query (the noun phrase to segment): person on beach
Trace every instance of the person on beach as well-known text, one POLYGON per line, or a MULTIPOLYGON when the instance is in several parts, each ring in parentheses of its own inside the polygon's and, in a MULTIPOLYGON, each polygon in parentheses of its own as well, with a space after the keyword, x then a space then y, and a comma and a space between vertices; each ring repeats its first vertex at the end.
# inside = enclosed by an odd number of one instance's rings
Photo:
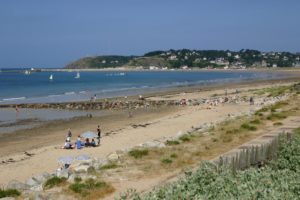
POLYGON ((79 135, 78 135, 76 143, 76 147, 77 149, 81 149, 81 139, 79 135))
POLYGON ((19 109, 17 105, 16 105, 15 109, 17 113, 19 113, 19 109))
POLYGON ((254 99, 251 95, 249 102, 250 100, 250 105, 254 105, 254 99))
POLYGON ((90 145, 90 143, 89 138, 86 138, 85 143, 85 147, 89 147, 90 145))
POLYGON ((97 140, 98 138, 98 145, 100 145, 101 131, 100 125, 98 125, 97 130, 98 136, 97 140))
POLYGON ((71 143, 67 140, 66 140, 63 148, 66 149, 72 149, 73 148, 71 143))
POLYGON ((68 130, 67 137, 71 138, 72 137, 72 133, 70 127, 68 130))
POLYGON ((89 146, 96 147, 96 143, 94 139, 93 138, 90 144, 91 145, 89 146))

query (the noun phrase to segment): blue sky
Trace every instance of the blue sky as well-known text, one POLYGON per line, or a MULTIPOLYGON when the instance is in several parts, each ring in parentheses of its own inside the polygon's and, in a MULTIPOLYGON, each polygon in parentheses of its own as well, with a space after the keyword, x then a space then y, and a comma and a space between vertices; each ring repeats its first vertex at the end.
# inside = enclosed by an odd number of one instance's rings
POLYGON ((205 0, 88 0, 0 0, 0 68, 28 66, 37 67, 62 67, 72 60, 85 56, 108 54, 133 55, 141 55, 149 51, 186 48, 195 49, 222 49, 239 50, 243 48, 257 49, 263 51, 283 51, 300 52, 300 1, 294 0, 205 0))

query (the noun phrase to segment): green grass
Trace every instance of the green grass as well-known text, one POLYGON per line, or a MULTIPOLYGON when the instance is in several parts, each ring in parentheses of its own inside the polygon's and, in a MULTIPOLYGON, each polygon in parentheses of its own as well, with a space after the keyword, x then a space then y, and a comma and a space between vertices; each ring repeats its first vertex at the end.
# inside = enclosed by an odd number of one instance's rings
POLYGON ((9 197, 16 197, 20 195, 21 194, 18 190, 14 189, 10 189, 4 190, 5 189, 0 189, 0 198, 9 197))
POLYGON ((254 93, 254 94, 259 95, 268 94, 268 97, 276 97, 281 95, 285 93, 285 91, 291 89, 291 87, 289 86, 280 86, 278 87, 266 88, 259 90, 255 92, 254 93))
POLYGON ((69 188, 72 191, 79 194, 84 197, 88 195, 93 191, 95 190, 102 189, 110 188, 111 186, 105 182, 101 181, 96 181, 93 179, 87 179, 84 183, 82 182, 78 182, 70 185, 69 188))
POLYGON ((249 122, 252 124, 260 124, 262 122, 258 119, 255 119, 249 122))
POLYGON ((92 166, 88 168, 87 171, 88 174, 97 174, 96 169, 92 166))
POLYGON ((232 130, 227 130, 225 133, 225 134, 230 135, 231 134, 235 134, 239 133, 239 129, 234 129, 232 130))
POLYGON ((162 160, 161 158, 161 162, 164 164, 171 164, 173 161, 171 159, 167 158, 163 158, 162 160))
POLYGON ((268 120, 272 120, 285 119, 287 116, 281 113, 273 113, 269 114, 266 118, 268 120))
POLYGON ((82 181, 82 178, 80 177, 75 177, 74 179, 75 183, 78 183, 82 181))
POLYGON ((256 131, 257 129, 257 127, 252 125, 250 125, 247 123, 243 123, 241 126, 241 128, 252 131, 256 131))
POLYGON ((64 177, 61 178, 56 176, 54 177, 53 177, 47 180, 44 185, 44 188, 47 189, 51 188, 55 186, 58 186, 66 182, 67 179, 64 177))
POLYGON ((129 155, 135 158, 136 159, 138 159, 148 155, 149 153, 150 152, 146 149, 134 149, 130 151, 129 150, 129 155))
POLYGON ((284 124, 280 122, 276 122, 272 124, 275 126, 282 126, 284 124))
POLYGON ((181 143, 177 140, 167 140, 165 143, 165 144, 170 146, 173 145, 178 145, 181 143))
POLYGON ((181 135, 183 136, 179 137, 179 141, 180 140, 184 142, 187 142, 191 140, 190 136, 188 135, 181 135))
POLYGON ((101 171, 102 170, 114 169, 119 167, 121 166, 113 162, 112 163, 108 163, 100 167, 101 171))
POLYGON ((169 156, 172 158, 177 158, 179 156, 175 153, 173 153, 169 156))

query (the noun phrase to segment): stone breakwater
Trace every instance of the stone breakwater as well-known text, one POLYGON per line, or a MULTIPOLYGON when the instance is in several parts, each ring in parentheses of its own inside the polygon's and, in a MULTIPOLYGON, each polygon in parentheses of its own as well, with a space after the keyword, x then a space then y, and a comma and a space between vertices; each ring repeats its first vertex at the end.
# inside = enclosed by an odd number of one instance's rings
POLYGON ((17 107, 20 108, 43 109, 56 109, 79 110, 97 110, 114 109, 118 110, 119 109, 130 109, 147 107, 170 106, 185 106, 183 105, 193 106, 207 104, 213 106, 215 106, 220 103, 238 103, 248 101, 248 99, 235 96, 229 96, 227 97, 215 97, 207 98, 191 99, 171 100, 146 100, 148 99, 142 100, 137 100, 127 101, 113 100, 90 102, 77 102, 55 103, 35 103, 13 104, 4 104, 0 105, 0 108, 13 108, 17 107))
POLYGON ((152 107, 166 105, 176 105, 176 101, 154 101, 138 100, 136 101, 110 101, 88 102, 79 102, 57 103, 38 103, 16 104, 12 104, 0 105, 0 108, 15 108, 16 106, 19 108, 24 108, 43 109, 58 109, 79 110, 88 110, 92 109, 95 110, 116 109, 126 109, 130 108, 147 107, 152 107))

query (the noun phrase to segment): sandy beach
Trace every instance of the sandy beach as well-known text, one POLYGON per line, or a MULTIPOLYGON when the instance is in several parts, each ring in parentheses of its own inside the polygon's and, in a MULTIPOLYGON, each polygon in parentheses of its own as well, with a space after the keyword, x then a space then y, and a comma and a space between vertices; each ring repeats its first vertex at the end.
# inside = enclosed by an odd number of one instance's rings
MULTIPOLYGON (((34 174, 42 173, 43 171, 52 172, 59 166, 57 160, 59 156, 88 154, 92 157, 106 157, 108 154, 117 150, 124 149, 135 146, 147 141, 167 136, 175 135, 179 132, 184 132, 193 126, 206 123, 212 123, 224 120, 228 115, 235 115, 248 112, 254 109, 247 103, 234 104, 236 105, 227 104, 221 105, 211 109, 206 109, 205 106, 186 106, 151 108, 138 109, 133 112, 133 117, 129 119, 127 111, 113 111, 107 116, 91 118, 79 118, 67 121, 55 122, 44 125, 40 127, 2 135, 0 143, 1 147, 0 184, 5 185, 9 181, 13 179, 24 181, 34 174), (80 150, 61 150, 68 127, 72 128, 73 135, 72 142, 74 142, 77 135, 87 130, 96 131, 97 124, 101 125, 104 136, 101 142, 101 146, 96 148, 88 148, 80 150), (148 124, 148 127, 134 127, 135 124, 148 124), (32 156, 28 156, 23 152, 29 152, 32 156)), ((174 99, 186 99, 209 98, 213 95, 224 95, 224 87, 216 87, 200 92, 195 89, 189 92, 181 91, 172 92, 171 94, 162 94, 148 98, 149 100, 174 99)), ((239 85, 240 95, 245 95, 249 89, 256 89, 266 87, 274 86, 274 83, 251 83, 239 85)), ((235 89, 238 85, 232 86, 226 86, 228 94, 235 93, 235 89)), ((291 84, 287 83, 278 83, 277 85, 291 84)))

